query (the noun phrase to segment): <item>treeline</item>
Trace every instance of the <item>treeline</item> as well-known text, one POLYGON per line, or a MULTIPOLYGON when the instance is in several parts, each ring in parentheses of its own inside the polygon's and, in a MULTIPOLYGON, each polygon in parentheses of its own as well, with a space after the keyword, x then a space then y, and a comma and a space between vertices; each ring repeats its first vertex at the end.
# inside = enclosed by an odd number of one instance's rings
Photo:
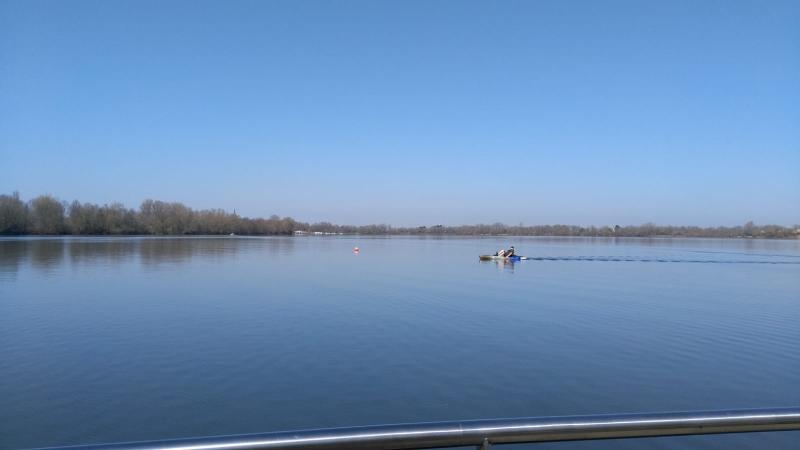
POLYGON ((50 195, 42 195, 25 203, 16 192, 11 195, 0 195, 0 235, 61 235, 65 234, 86 235, 218 235, 231 233, 253 235, 291 235, 298 229, 298 223, 292 219, 273 216, 267 219, 259 218, 254 219, 243 217, 217 209, 196 211, 180 203, 145 200, 137 210, 127 208, 119 203, 100 205, 75 201, 71 203, 63 202, 50 195))
POLYGON ((59 235, 64 234, 87 235, 223 235, 231 233, 245 235, 289 235, 298 233, 385 235, 480 236, 485 235, 607 237, 706 237, 729 238, 800 238, 800 226, 758 225, 749 222, 741 226, 727 227, 662 226, 650 223, 637 226, 618 226, 585 227, 566 225, 511 226, 500 223, 456 226, 393 227, 385 224, 358 226, 340 225, 324 222, 309 224, 296 221, 290 217, 248 218, 219 209, 194 210, 180 203, 145 200, 136 211, 118 203, 100 205, 75 201, 67 204, 50 195, 39 196, 25 203, 16 192, 11 195, 0 195, 0 235, 59 235))
POLYGON ((679 237, 732 238, 768 238, 779 239, 800 238, 800 226, 786 227, 775 225, 758 226, 750 222, 742 226, 728 227, 662 226, 649 223, 637 226, 595 226, 585 227, 566 225, 509 226, 501 223, 457 226, 434 225, 430 227, 396 228, 386 225, 352 226, 342 226, 324 222, 311 225, 308 229, 300 228, 305 231, 336 234, 415 235, 450 236, 532 236, 597 237, 679 237))

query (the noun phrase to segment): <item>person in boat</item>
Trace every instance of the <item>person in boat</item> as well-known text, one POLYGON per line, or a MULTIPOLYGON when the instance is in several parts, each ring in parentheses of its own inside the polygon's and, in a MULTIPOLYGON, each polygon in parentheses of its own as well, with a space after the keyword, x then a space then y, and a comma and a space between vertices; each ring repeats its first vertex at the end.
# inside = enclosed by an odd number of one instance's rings
POLYGON ((515 251, 514 246, 511 246, 508 250, 502 249, 497 252, 496 252, 495 256, 504 257, 508 257, 515 256, 515 251))

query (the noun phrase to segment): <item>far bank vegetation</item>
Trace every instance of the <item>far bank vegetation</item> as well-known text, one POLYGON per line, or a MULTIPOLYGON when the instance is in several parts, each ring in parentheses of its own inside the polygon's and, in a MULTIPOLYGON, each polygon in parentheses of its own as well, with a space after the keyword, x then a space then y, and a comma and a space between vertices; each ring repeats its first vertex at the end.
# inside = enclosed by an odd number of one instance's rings
POLYGON ((179 202, 166 202, 147 199, 136 210, 119 203, 100 205, 75 201, 68 203, 49 195, 42 195, 24 202, 16 192, 10 195, 0 195, 0 235, 226 235, 230 234, 249 235, 287 235, 309 233, 340 234, 391 235, 479 236, 486 235, 603 237, 708 237, 731 238, 800 238, 800 226, 758 225, 749 222, 741 226, 725 227, 665 226, 648 223, 634 226, 595 226, 585 227, 570 225, 506 225, 501 223, 455 226, 392 227, 384 224, 359 226, 340 225, 324 222, 310 224, 296 221, 290 217, 248 218, 220 209, 195 210, 179 202))

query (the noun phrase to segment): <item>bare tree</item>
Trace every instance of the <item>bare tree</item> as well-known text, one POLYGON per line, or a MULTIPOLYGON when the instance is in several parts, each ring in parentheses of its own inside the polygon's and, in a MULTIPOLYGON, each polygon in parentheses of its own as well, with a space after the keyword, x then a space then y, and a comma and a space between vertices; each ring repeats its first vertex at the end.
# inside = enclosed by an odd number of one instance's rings
POLYGON ((25 234, 27 232, 28 212, 26 205, 20 200, 18 191, 10 195, 0 195, 0 234, 11 235, 25 234))
POLYGON ((63 204, 55 198, 49 195, 43 195, 32 199, 29 206, 30 210, 30 217, 33 233, 38 234, 50 234, 52 235, 65 233, 65 208, 63 204))

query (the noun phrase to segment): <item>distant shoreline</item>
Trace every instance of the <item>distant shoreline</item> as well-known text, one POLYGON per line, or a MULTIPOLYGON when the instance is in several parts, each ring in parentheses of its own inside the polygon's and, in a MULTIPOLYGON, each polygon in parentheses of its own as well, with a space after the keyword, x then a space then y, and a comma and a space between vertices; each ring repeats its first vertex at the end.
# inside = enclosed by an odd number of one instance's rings
POLYGON ((253 236, 283 235, 288 236, 325 236, 340 235, 363 236, 451 236, 474 237, 590 237, 679 238, 800 239, 800 226, 760 225, 748 222, 741 226, 711 227, 658 225, 652 223, 622 226, 618 225, 582 226, 557 224, 553 225, 508 225, 500 223, 453 226, 438 225, 413 227, 395 227, 384 224, 362 225, 338 225, 327 222, 307 223, 297 221, 290 217, 248 218, 220 209, 196 210, 177 202, 164 202, 150 199, 143 201, 138 209, 127 208, 121 203, 100 205, 75 201, 68 203, 49 195, 38 196, 25 203, 16 192, 10 195, 0 195, 0 236, 219 236, 230 235, 253 236))
POLYGON ((211 238, 215 239, 228 238, 305 238, 309 239, 322 238, 346 238, 350 237, 377 238, 388 238, 392 237, 413 238, 473 238, 477 239, 504 238, 512 239, 517 238, 607 239, 657 239, 661 240, 698 239, 733 240, 782 241, 798 241, 800 237, 741 237, 699 236, 573 236, 551 235, 463 235, 449 234, 445 235, 423 234, 362 234, 354 233, 352 234, 330 234, 324 235, 302 234, 200 234, 164 234, 160 235, 152 234, 59 234, 55 235, 49 234, 0 234, 0 240, 49 239, 78 238, 125 238, 138 239, 211 238))

